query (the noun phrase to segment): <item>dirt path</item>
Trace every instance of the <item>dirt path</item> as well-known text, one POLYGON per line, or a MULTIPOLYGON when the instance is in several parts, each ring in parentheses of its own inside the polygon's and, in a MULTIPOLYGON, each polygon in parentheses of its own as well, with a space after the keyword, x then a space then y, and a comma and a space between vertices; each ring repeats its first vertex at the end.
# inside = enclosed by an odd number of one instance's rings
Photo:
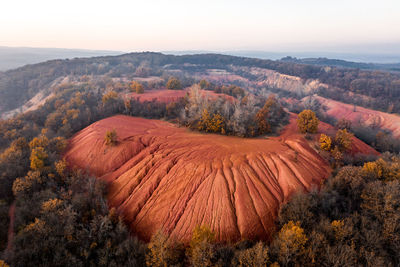
POLYGON ((13 248, 14 229, 15 213, 15 207, 16 205, 15 200, 11 205, 9 211, 9 216, 10 220, 8 232, 8 239, 6 251, 11 252, 13 248))

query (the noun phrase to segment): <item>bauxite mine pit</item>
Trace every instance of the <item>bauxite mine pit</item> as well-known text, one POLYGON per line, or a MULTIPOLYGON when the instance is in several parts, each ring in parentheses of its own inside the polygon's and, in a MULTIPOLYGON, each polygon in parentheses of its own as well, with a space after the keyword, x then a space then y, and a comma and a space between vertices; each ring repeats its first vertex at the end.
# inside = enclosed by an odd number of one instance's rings
POLYGON ((295 131, 295 118, 292 114, 290 123, 280 137, 246 139, 242 138, 192 132, 167 122, 118 115, 97 122, 79 132, 71 139, 65 157, 71 166, 85 169, 109 183, 108 203, 119 211, 134 233, 146 241, 158 230, 163 229, 172 237, 187 243, 196 225, 207 225, 215 232, 217 241, 233 241, 241 239, 268 239, 272 231, 279 208, 294 192, 301 190, 309 190, 313 184, 318 185, 331 174, 327 163, 311 148, 306 140, 295 131), (115 146, 105 146, 104 138, 106 131, 116 129, 119 143, 115 146))

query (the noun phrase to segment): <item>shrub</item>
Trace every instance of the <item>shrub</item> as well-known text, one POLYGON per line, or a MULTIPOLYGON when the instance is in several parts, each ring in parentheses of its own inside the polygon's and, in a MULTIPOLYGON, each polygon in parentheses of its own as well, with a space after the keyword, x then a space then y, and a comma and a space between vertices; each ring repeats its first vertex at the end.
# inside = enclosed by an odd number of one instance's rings
POLYGON ((113 146, 117 144, 117 134, 114 128, 113 130, 111 130, 107 131, 104 139, 106 144, 106 145, 111 146, 113 146))

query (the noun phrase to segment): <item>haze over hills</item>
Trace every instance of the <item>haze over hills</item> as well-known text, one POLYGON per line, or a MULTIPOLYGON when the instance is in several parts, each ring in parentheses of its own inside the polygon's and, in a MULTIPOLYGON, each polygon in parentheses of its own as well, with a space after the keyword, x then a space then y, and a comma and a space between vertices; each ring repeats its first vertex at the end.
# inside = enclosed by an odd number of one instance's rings
POLYGON ((112 55, 118 55, 123 53, 117 51, 97 50, 74 49, 54 48, 44 48, 22 47, 14 47, 0 46, 0 71, 3 71, 16 68, 23 66, 27 64, 33 64, 38 63, 49 60, 56 59, 67 59, 78 57, 90 57, 112 55))

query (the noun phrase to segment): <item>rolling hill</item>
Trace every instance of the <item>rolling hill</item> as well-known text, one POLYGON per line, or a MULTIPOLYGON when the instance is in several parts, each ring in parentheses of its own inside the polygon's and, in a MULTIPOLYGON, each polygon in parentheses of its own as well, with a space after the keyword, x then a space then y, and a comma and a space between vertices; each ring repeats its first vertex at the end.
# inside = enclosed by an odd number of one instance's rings
MULTIPOLYGON (((289 199, 292 194, 298 191, 308 191, 314 186, 319 186, 321 181, 329 177, 331 169, 328 164, 297 131, 296 116, 292 114, 291 122, 280 136, 266 139, 247 139, 190 132, 167 122, 118 115, 96 122, 73 136, 64 157, 70 165, 86 170, 109 183, 108 199, 111 206, 117 208, 133 232, 147 241, 158 230, 163 229, 172 237, 185 242, 189 242, 194 226, 199 225, 208 225, 216 234, 217 241, 234 241, 242 239, 268 239, 273 231, 274 223, 279 207, 289 199), (104 144, 105 132, 114 128, 118 136, 118 145, 111 147, 104 144)), ((377 154, 375 151, 355 138, 353 153, 377 154)), ((321 129, 325 132, 334 130, 330 126, 322 123, 321 129)))

